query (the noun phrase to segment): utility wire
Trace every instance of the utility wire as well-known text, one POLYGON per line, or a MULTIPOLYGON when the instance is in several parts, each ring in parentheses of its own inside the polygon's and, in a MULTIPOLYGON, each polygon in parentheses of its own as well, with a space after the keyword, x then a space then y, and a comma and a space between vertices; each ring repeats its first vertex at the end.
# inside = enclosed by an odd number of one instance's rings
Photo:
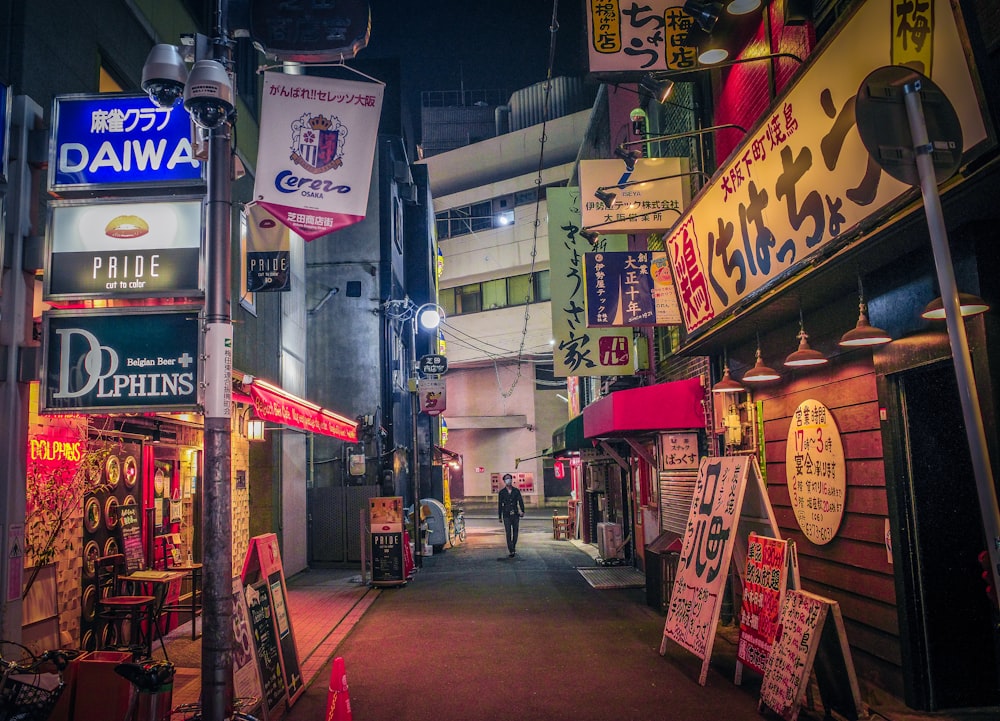
MULTIPOLYGON (((550 28, 550 43, 544 95, 541 133, 537 176, 534 182, 536 187, 535 209, 529 277, 534 278, 537 254, 539 228, 541 223, 541 189, 543 178, 545 145, 547 141, 547 122, 549 118, 550 103, 558 26, 558 0, 553 0, 550 28)), ((517 371, 509 388, 505 391, 497 374, 498 385, 502 398, 506 400, 512 395, 521 377, 522 364, 530 317, 530 299, 526 299, 520 345, 517 354, 517 371)))

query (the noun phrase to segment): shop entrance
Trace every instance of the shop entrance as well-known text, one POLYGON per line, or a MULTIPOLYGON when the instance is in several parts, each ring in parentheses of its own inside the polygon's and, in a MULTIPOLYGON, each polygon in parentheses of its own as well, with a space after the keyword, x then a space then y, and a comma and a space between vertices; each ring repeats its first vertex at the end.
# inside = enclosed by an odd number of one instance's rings
POLYGON ((987 596, 977 556, 986 546, 954 367, 948 361, 905 371, 896 376, 904 437, 901 481, 897 490, 898 515, 903 546, 896 556, 907 592, 899 601, 904 648, 904 664, 908 664, 908 704, 932 710, 961 707, 994 705, 999 702, 996 642, 994 635, 991 604, 987 596))

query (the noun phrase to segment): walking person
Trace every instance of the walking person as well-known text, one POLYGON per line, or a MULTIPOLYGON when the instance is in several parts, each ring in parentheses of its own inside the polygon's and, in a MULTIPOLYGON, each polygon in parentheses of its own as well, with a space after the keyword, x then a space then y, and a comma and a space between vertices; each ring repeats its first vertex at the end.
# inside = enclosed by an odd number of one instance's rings
POLYGON ((513 475, 507 472, 503 477, 504 487, 498 493, 498 512, 500 520, 504 525, 509 557, 514 557, 518 535, 519 519, 524 516, 524 504, 522 495, 518 488, 513 485, 513 475))

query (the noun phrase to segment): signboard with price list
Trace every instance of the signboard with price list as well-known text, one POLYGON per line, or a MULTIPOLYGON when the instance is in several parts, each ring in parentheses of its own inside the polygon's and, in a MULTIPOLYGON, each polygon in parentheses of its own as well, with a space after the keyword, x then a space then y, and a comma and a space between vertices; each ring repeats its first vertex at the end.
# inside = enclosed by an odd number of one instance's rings
POLYGON ((669 638, 704 660, 698 683, 705 685, 725 587, 731 564, 742 576, 747 556, 747 537, 750 531, 766 529, 767 534, 779 538, 777 525, 755 457, 750 456, 704 457, 700 464, 660 649, 661 655, 665 653, 669 638))
POLYGON ((765 670, 758 707, 765 706, 775 711, 786 721, 796 720, 811 674, 815 672, 823 706, 829 714, 852 721, 867 715, 862 702, 839 605, 836 601, 800 590, 788 591, 782 607, 780 620, 781 634, 770 653, 765 670))

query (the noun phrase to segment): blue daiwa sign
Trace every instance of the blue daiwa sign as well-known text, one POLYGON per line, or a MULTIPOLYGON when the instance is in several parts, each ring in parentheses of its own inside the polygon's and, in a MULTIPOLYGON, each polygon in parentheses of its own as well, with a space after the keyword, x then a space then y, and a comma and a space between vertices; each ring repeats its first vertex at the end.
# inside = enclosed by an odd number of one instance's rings
POLYGON ((199 186, 204 183, 204 164, 193 156, 191 119, 179 101, 169 108, 156 107, 145 95, 104 94, 61 96, 55 99, 53 111, 53 139, 50 147, 49 190, 61 193, 150 188, 199 186))

